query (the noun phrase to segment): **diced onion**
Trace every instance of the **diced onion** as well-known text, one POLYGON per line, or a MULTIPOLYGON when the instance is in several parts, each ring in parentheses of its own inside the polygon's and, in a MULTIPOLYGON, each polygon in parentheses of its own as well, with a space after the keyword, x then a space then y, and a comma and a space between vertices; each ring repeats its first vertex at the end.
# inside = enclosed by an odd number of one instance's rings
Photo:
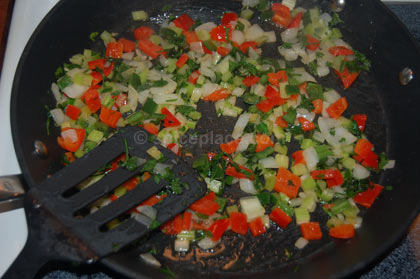
POLYGON ((168 164, 158 163, 155 166, 154 170, 153 168, 153 173, 161 174, 162 175, 166 173, 166 169, 171 169, 172 166, 168 164))
POLYGON ((161 263, 150 253, 142 253, 144 254, 140 254, 140 258, 147 264, 151 266, 159 268, 161 267, 161 263))
POLYGON ((154 102, 158 103, 156 104, 169 105, 182 105, 185 103, 181 96, 176 94, 154 94, 153 97, 154 102))
POLYGON ((214 241, 209 238, 210 237, 206 237, 202 239, 197 243, 197 244, 201 249, 206 250, 213 248, 218 245, 219 241, 214 241))
POLYGON ((333 89, 330 90, 325 92, 324 93, 324 98, 327 102, 332 103, 336 102, 337 100, 341 98, 340 94, 333 89))
POLYGON ((169 94, 174 93, 177 87, 177 83, 174 81, 170 79, 164 79, 169 83, 164 86, 160 87, 154 87, 150 88, 151 95, 152 94, 169 94))
POLYGON ((317 165, 319 161, 319 158, 317 153, 314 147, 310 146, 303 151, 303 156, 305 159, 306 164, 308 168, 310 171, 315 170, 317 165))
POLYGON ((383 169, 391 169, 395 167, 395 160, 390 160, 384 165, 383 169))
POLYGON ((255 142, 254 134, 250 133, 246 133, 248 134, 244 134, 241 138, 241 140, 237 147, 236 152, 242 152, 248 149, 249 144, 254 144, 255 142))
POLYGON ((157 209, 151 206, 145 205, 140 206, 136 207, 136 210, 141 214, 151 219, 151 220, 155 220, 157 215, 157 209))
POLYGON ((276 36, 274 31, 267 31, 269 32, 265 32, 265 36, 267 36, 267 41, 265 42, 270 43, 276 42, 276 36))
POLYGON ((190 242, 189 240, 185 239, 176 239, 174 243, 174 250, 178 252, 187 252, 189 250, 190 242))
POLYGON ((214 72, 215 71, 210 70, 210 69, 205 67, 201 67, 200 70, 199 70, 202 75, 210 78, 211 81, 214 82, 216 81, 216 76, 214 72))
POLYGON ((298 54, 291 48, 284 48, 280 46, 278 48, 279 53, 284 57, 286 61, 293 61, 297 59, 298 58, 298 54))
POLYGON ((190 45, 191 50, 199 54, 204 54, 204 51, 202 46, 202 42, 192 42, 190 45))
POLYGON ((159 55, 159 60, 160 64, 164 67, 167 67, 169 64, 169 60, 165 57, 163 55, 159 55))
POLYGON ((257 24, 253 24, 252 26, 248 28, 245 32, 245 40, 248 41, 256 41, 263 36, 264 36, 265 33, 261 27, 257 24))
POLYGON ((232 33, 232 41, 238 43, 239 45, 243 43, 245 40, 245 38, 243 32, 238 30, 234 30, 232 33))
POLYGON ((68 120, 68 118, 60 108, 58 108, 50 110, 50 113, 53 118, 53 119, 58 126, 59 126, 63 123, 68 120))
POLYGON ((258 6, 259 0, 243 0, 242 3, 243 6, 248 7, 255 7, 257 4, 258 6))
POLYGON ((128 52, 130 53, 125 53, 122 55, 122 59, 127 60, 132 60, 134 58, 134 54, 136 53, 133 52, 128 52))
POLYGON ((283 41, 283 42, 294 43, 296 40, 298 32, 298 28, 289 28, 287 29, 281 33, 281 37, 283 41))
POLYGON ((134 219, 140 223, 146 226, 146 227, 150 227, 153 222, 153 220, 147 216, 142 214, 136 214, 135 216, 134 214, 134 219))
POLYGON ((289 201, 289 205, 292 207, 297 207, 301 205, 303 201, 303 199, 301 198, 294 198, 296 199, 292 199, 289 201))
POLYGON ((246 197, 240 198, 240 204, 242 212, 247 215, 247 220, 248 222, 254 220, 255 218, 264 216, 265 212, 265 209, 261 204, 259 200, 256 196, 252 196, 250 197, 246 197))
POLYGON ((82 96, 89 88, 88 86, 76 84, 77 83, 73 83, 73 84, 64 88, 63 91, 68 97, 73 98, 78 98, 82 96))
POLYGON ((364 179, 370 176, 370 171, 368 170, 364 167, 359 164, 355 164, 355 166, 353 170, 353 175, 355 179, 360 180, 364 179))
POLYGON ((250 194, 257 194, 257 190, 256 190, 254 185, 252 181, 249 179, 239 179, 240 189, 244 192, 250 194))
POLYGON ((317 131, 315 131, 313 135, 313 139, 321 143, 323 143, 325 140, 324 136, 319 132, 317 131))
POLYGON ((259 164, 260 164, 265 168, 274 168, 276 169, 280 167, 280 166, 277 162, 274 157, 269 157, 259 160, 259 164))
POLYGON ((195 28, 195 31, 201 30, 205 30, 209 32, 214 28, 218 26, 213 22, 208 22, 203 24, 202 24, 195 28))
POLYGON ((233 97, 234 96, 238 96, 239 97, 243 95, 245 91, 246 90, 240 87, 236 87, 232 92, 233 97))
POLYGON ((303 249, 309 242, 308 240, 302 237, 300 237, 295 243, 295 247, 299 249, 303 249))
POLYGON ((306 119, 311 122, 313 122, 313 121, 315 117, 315 113, 311 112, 310 113, 307 109, 301 108, 299 108, 295 111, 297 112, 297 116, 296 116, 297 118, 302 117, 306 119))
POLYGON ((76 131, 73 129, 67 129, 69 130, 62 131, 61 135, 64 140, 68 139, 72 141, 72 142, 76 142, 78 141, 78 137, 76 131))
POLYGON ((232 136, 234 139, 238 139, 242 134, 245 128, 249 121, 251 115, 249 114, 251 113, 244 113, 240 115, 234 127, 233 131, 232 136))

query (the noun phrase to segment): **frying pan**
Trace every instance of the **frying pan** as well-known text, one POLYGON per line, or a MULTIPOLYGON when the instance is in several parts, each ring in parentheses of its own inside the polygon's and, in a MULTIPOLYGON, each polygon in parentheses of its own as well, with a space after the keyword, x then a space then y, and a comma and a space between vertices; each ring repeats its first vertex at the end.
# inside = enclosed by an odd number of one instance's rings
MULTIPOLYGON (((342 90, 336 77, 331 74, 328 78, 320 79, 322 83, 337 90, 349 100, 349 109, 346 116, 358 113, 368 113, 366 133, 375 145, 375 149, 396 160, 396 167, 375 177, 378 184, 394 186, 392 191, 385 191, 364 216, 364 224, 353 239, 345 241, 330 240, 325 226, 323 240, 311 242, 302 252, 293 248, 293 243, 300 235, 299 228, 293 225, 283 232, 278 232, 273 226, 264 236, 254 239, 248 235, 244 238, 228 233, 222 246, 215 249, 217 255, 205 257, 196 253, 195 258, 175 257, 169 260, 161 255, 172 242, 159 233, 153 233, 149 238, 118 253, 99 260, 106 266, 125 276, 135 278, 165 278, 164 274, 140 261, 138 254, 156 247, 159 251, 158 258, 164 261, 179 278, 276 278, 280 277, 301 278, 341 278, 360 270, 391 248, 396 241, 400 239, 419 212, 420 189, 417 177, 420 140, 420 130, 416 126, 420 118, 418 111, 420 81, 416 77, 405 87, 398 81, 398 73, 407 66, 416 73, 420 72, 420 50, 405 28, 383 4, 376 0, 353 0, 348 2, 341 16, 345 23, 342 29, 346 41, 371 59, 373 69, 368 73, 362 73, 355 85, 347 91, 342 90), (286 249, 292 252, 289 260, 285 254, 286 249), (231 268, 226 270, 227 264, 234 262, 231 268)), ((89 40, 89 33, 105 30, 117 32, 130 37, 137 24, 131 20, 131 11, 144 9, 158 22, 164 17, 160 9, 166 4, 174 6, 172 13, 176 15, 187 13, 196 19, 216 21, 221 12, 226 10, 239 11, 241 2, 229 1, 180 0, 174 1, 167 0, 150 2, 130 0, 63 0, 54 7, 37 28, 27 45, 18 66, 13 85, 11 107, 12 134, 18 159, 26 185, 31 189, 60 167, 61 152, 56 143, 58 129, 51 128, 51 136, 46 134, 46 116, 44 105, 55 107, 53 97, 48 93, 55 70, 73 54, 82 52, 84 48, 100 49, 100 45, 89 40), (48 158, 39 158, 33 151, 36 140, 42 141, 48 149, 48 158)), ((31 249, 26 249, 7 273, 6 278, 18 272, 34 271, 51 258, 47 254, 52 251, 65 256, 77 255, 82 252, 66 246, 72 228, 63 228, 54 223, 53 212, 45 212, 42 207, 27 203, 25 207, 29 218, 29 226, 38 230, 45 225, 53 232, 50 239, 41 238, 44 248, 40 257, 30 257, 31 249)), ((205 116, 198 126, 200 133, 230 133, 233 127, 233 121, 226 118, 217 119, 213 108, 200 104, 205 116)), ((197 145, 185 146, 194 154, 199 154, 217 148, 209 144, 204 146, 197 145)), ((298 5, 318 5, 324 10, 328 10, 328 1, 298 1, 298 5)), ((315 220, 325 224, 326 217, 319 212, 314 215, 315 220)), ((276 52, 268 47, 268 54, 277 56, 276 52)), ((38 235, 34 233, 28 237, 36 240, 38 235)), ((238 195, 233 186, 232 195, 238 195)))

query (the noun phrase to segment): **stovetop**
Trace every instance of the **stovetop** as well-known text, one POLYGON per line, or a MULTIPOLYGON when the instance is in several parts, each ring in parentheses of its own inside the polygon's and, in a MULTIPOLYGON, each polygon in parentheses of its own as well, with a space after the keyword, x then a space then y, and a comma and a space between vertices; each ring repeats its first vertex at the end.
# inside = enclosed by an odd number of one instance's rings
MULTIPOLYGON (((15 3, 0 83, 0 124, 4 131, 0 139, 0 176, 21 173, 14 151, 10 129, 10 113, 9 108, 12 83, 15 70, 21 54, 26 43, 36 26, 48 11, 56 4, 58 0, 15 0, 15 3)), ((396 249, 372 268, 360 277, 364 279, 371 278, 420 278, 420 256, 419 249, 412 248, 419 243, 407 236, 398 244, 396 249)), ((27 233, 26 221, 23 209, 20 209, 0 214, 0 245, 1 249, 0 256, 0 277, 7 268, 14 260, 26 241, 27 233)), ((404 5, 398 3, 420 3, 420 0, 391 0, 390 7, 404 23, 420 44, 420 5, 404 5)), ((47 274, 44 278, 55 278, 59 279, 80 277, 87 278, 109 278, 103 271, 110 275, 109 271, 100 266, 96 265, 75 270, 78 274, 61 271, 54 271, 47 274), (81 274, 92 274, 85 276, 81 274)))

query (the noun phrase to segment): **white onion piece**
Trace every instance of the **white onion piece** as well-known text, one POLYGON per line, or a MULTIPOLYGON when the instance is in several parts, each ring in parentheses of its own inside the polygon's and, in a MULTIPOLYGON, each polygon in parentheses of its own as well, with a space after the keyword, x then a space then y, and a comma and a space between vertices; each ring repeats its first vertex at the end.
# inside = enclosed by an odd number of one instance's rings
POLYGON ((336 146, 340 146, 339 141, 335 138, 337 137, 332 136, 330 133, 331 128, 334 128, 338 126, 337 120, 329 118, 321 117, 319 117, 318 120, 318 124, 321 132, 324 137, 328 143, 334 147, 336 146))
POLYGON ((238 30, 234 30, 232 33, 232 41, 238 43, 239 45, 243 43, 245 41, 245 37, 242 31, 238 30))
POLYGON ((253 85, 251 91, 252 92, 253 90, 254 94, 255 94, 262 97, 264 96, 266 89, 266 87, 261 84, 257 83, 258 84, 253 85))
POLYGON ((53 118, 53 119, 58 126, 59 126, 63 123, 68 120, 68 118, 60 108, 58 108, 50 110, 50 113, 53 118))
POLYGON ((138 222, 146 226, 147 227, 151 226, 151 225, 153 222, 153 220, 147 216, 142 214, 136 214, 135 216, 134 214, 134 219, 138 222))
POLYGON ((265 212, 265 209, 261 204, 259 200, 256 196, 252 196, 250 197, 246 197, 240 198, 240 204, 242 212, 246 214, 247 216, 247 221, 249 222, 255 219, 255 218, 264 216, 265 212))
POLYGON ((363 218, 359 216, 358 216, 354 219, 356 219, 356 223, 355 221, 354 226, 355 229, 359 229, 360 228, 362 224, 363 218))
POLYGON ((166 173, 166 169, 169 168, 170 170, 172 166, 168 164, 158 163, 155 166, 154 170, 153 168, 153 173, 161 174, 161 175, 166 173))
POLYGON ((62 132, 61 131, 61 135, 64 140, 67 139, 71 140, 72 142, 76 142, 78 141, 78 137, 76 131, 73 129, 70 129, 66 130, 62 132))
POLYGON ((207 22, 203 24, 202 24, 195 28, 195 31, 201 30, 205 30, 210 32, 213 28, 217 27, 217 25, 213 22, 207 22))
POLYGON ((267 31, 269 32, 265 32, 265 36, 267 36, 266 44, 267 43, 271 43, 276 42, 276 36, 274 31, 267 31))
POLYGON ((136 90, 135 88, 130 85, 129 84, 128 91, 127 104, 133 112, 134 111, 135 111, 137 107, 138 104, 139 94, 136 90))
POLYGON ((201 94, 202 98, 203 98, 209 95, 215 91, 221 88, 220 87, 218 84, 208 82, 204 84, 201 89, 201 94))
POLYGON ((250 7, 255 7, 257 4, 258 6, 259 0, 243 0, 242 3, 243 6, 250 7))
POLYGON ((249 144, 254 144, 255 142, 254 134, 250 133, 246 133, 248 134, 244 134, 241 138, 241 140, 237 147, 236 152, 242 152, 248 149, 249 144))
POLYGON ((128 91, 128 87, 127 87, 124 85, 120 83, 116 83, 118 82, 114 83, 117 88, 121 91, 126 92, 128 91))
POLYGON ((358 139, 346 129, 343 127, 337 127, 335 131, 335 137, 338 142, 342 144, 340 145, 348 145, 353 143, 358 139), (344 138, 344 142, 343 140, 344 138))
POLYGON ((340 186, 335 186, 331 188, 334 192, 342 194, 345 194, 345 190, 340 186))
POLYGON ((148 88, 147 90, 146 90, 139 92, 138 101, 140 104, 144 104, 146 101, 148 97, 149 99, 150 92, 148 88))
POLYGON ((330 22, 332 18, 328 13, 322 13, 324 14, 320 15, 320 19, 323 20, 328 26, 329 21, 330 22))
POLYGON ((210 69, 205 67, 201 67, 200 70, 199 70, 202 75, 207 77, 210 78, 211 81, 214 82, 216 81, 216 76, 214 72, 215 71, 210 70, 210 69))
POLYGON ((355 164, 355 166, 353 170, 353 177, 358 180, 361 180, 366 178, 370 176, 370 171, 368 170, 364 167, 359 164, 355 164))
POLYGON ((291 48, 290 49, 279 46, 278 49, 279 53, 284 57, 286 61, 293 61, 297 59, 298 58, 298 54, 291 48))
POLYGON ((151 95, 152 94, 169 94, 174 93, 177 87, 177 83, 174 81, 170 79, 164 79, 169 83, 162 87, 154 87, 150 88, 151 95))
POLYGON ((295 77, 299 83, 302 83, 308 81, 312 82, 316 82, 315 78, 306 71, 305 68, 301 67, 297 67, 293 69, 293 73, 295 74, 295 77))
POLYGON ((303 157, 305 158, 306 164, 308 168, 310 171, 315 170, 316 167, 318 162, 319 162, 319 158, 317 153, 314 147, 310 146, 303 151, 303 157))
POLYGON ((333 103, 340 99, 341 97, 341 96, 338 92, 333 89, 330 90, 325 92, 324 93, 324 97, 325 101, 330 102, 328 103, 333 103))
POLYGON ((204 54, 204 51, 202 46, 202 42, 192 42, 190 45, 190 49, 195 52, 199 54, 204 54))
POLYGON ((276 169, 280 167, 280 166, 277 162, 274 157, 269 157, 259 160, 259 164, 260 164, 265 168, 274 168, 276 169))
POLYGON ((297 118, 302 117, 306 119, 311 122, 313 122, 313 121, 315 117, 315 113, 311 112, 310 113, 307 109, 301 108, 299 108, 295 111, 297 112, 297 116, 296 116, 297 118))
POLYGON ((234 96, 238 96, 239 97, 243 95, 245 91, 246 90, 240 87, 236 87, 232 92, 233 97, 234 96))
POLYGON ((126 60, 130 60, 130 61, 134 58, 134 54, 136 53, 132 52, 129 52, 127 53, 123 53, 122 58, 122 59, 126 60))
POLYGON ((151 206, 145 205, 140 206, 136 207, 136 210, 141 214, 151 219, 151 220, 155 220, 157 215, 157 209, 151 206))
POLYGON ((150 253, 142 253, 144 254, 140 254, 140 258, 147 264, 154 267, 159 268, 161 267, 161 263, 150 253))
POLYGON ((147 160, 143 158, 138 158, 137 161, 137 165, 140 166, 147 162, 147 160))
POLYGON ((391 169, 395 167, 395 160, 390 160, 384 165, 383 169, 391 169))
POLYGON ((315 131, 313 135, 313 139, 314 139, 319 142, 322 143, 326 140, 325 139, 324 137, 320 132, 316 131, 315 131))
POLYGON ((256 41, 263 36, 264 36, 265 33, 263 29, 257 24, 254 24, 246 30, 244 36, 245 34, 245 40, 248 41, 256 41))
POLYGON ((352 47, 344 41, 341 39, 335 39, 333 42, 335 46, 343 46, 347 48, 352 49, 352 47))
POLYGON ((263 215, 261 218, 262 223, 263 223, 267 230, 268 229, 270 228, 270 219, 268 215, 263 215))
POLYGON ((88 86, 81 85, 73 83, 73 84, 63 89, 63 91, 68 97, 73 98, 78 98, 82 96, 89 88, 88 86))
POLYGON ((184 101, 181 96, 180 96, 176 94, 154 94, 153 97, 154 102, 158 103, 156 104, 175 105, 184 105, 185 102, 184 101))
POLYGON ((248 48, 248 54, 249 58, 254 59, 258 59, 260 55, 252 48, 248 48))
POLYGON ((57 103, 57 104, 61 103, 61 96, 62 94, 60 93, 58 85, 56 83, 52 83, 51 86, 51 90, 54 96, 57 103))
POLYGON ((221 241, 213 241, 208 237, 204 237, 206 238, 201 239, 197 244, 201 249, 206 250, 213 248, 218 245, 218 243, 221 241))
POLYGON ((296 2, 296 0, 283 0, 282 3, 282 5, 287 6, 291 11, 295 8, 296 2))
POLYGON ((297 207, 301 205, 303 201, 303 199, 301 198, 294 198, 296 199, 292 199, 289 201, 289 205, 292 207, 297 207))
POLYGON ((300 237, 295 243, 295 247, 297 247, 299 249, 303 249, 309 242, 308 240, 302 237, 300 237))
POLYGON ((287 29, 281 33, 281 37, 283 41, 283 42, 294 43, 296 40, 298 32, 298 28, 289 28, 287 29))
POLYGON ((169 62, 167 58, 162 55, 158 55, 160 56, 158 58, 160 63, 163 67, 167 67, 169 64, 169 62))
POLYGON ((256 194, 258 193, 254 186, 253 182, 251 180, 247 179, 239 179, 240 189, 244 192, 250 194, 256 194))
POLYGON ((238 139, 242 134, 245 128, 249 121, 251 114, 249 113, 244 113, 240 115, 236 123, 235 124, 232 134, 232 136, 234 139, 238 139))
MULTIPOLYGON (((232 59, 231 56, 227 55, 216 67, 216 71, 217 71, 223 74, 226 73, 229 69, 230 60, 232 59)), ((200 71, 201 73, 201 70, 200 71)))
POLYGON ((176 239, 174 243, 174 250, 178 252, 187 252, 189 250, 190 242, 189 240, 185 239, 176 239))

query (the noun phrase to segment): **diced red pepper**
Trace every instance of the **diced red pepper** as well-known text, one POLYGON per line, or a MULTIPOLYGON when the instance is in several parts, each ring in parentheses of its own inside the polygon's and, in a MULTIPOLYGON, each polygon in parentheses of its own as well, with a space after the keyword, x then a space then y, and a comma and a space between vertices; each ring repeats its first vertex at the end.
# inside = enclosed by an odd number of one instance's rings
POLYGON ((184 31, 183 34, 186 38, 187 43, 190 45, 195 42, 200 42, 200 41, 197 35, 194 31, 184 31))
POLYGON ((348 103, 345 97, 342 97, 328 107, 326 110, 330 117, 335 119, 339 118, 342 114, 347 108, 348 107, 348 103))
POLYGON ((326 181, 329 188, 330 187, 338 186, 344 183, 344 179, 340 171, 335 169, 328 169, 326 170, 316 170, 311 172, 311 174, 312 178, 318 180, 322 179, 326 181))
POLYGON ((153 206, 157 204, 161 201, 168 195, 165 194, 161 194, 163 195, 154 195, 150 197, 146 200, 139 205, 144 205, 153 206))
POLYGON ((76 120, 78 118, 81 113, 81 109, 73 105, 69 104, 66 108, 65 113, 68 117, 74 120, 76 120))
POLYGON ((224 25, 230 24, 232 21, 236 21, 238 19, 238 15, 237 17, 236 13, 232 12, 227 12, 229 13, 224 13, 224 14, 221 20, 221 23, 224 25))
POLYGON ((81 98, 85 103, 87 105, 89 109, 92 113, 96 113, 101 107, 101 102, 98 91, 94 88, 96 87, 91 87, 83 94, 81 98))
POLYGON ((353 158, 360 162, 361 162, 363 166, 371 167, 376 169, 378 166, 378 157, 372 150, 374 145, 367 140, 365 139, 359 139, 355 146, 354 151, 357 156, 353 158))
POLYGON ((274 144, 270 137, 264 134, 257 134, 256 137, 257 146, 255 151, 258 152, 260 152, 264 150, 268 147, 270 146, 274 146, 274 144))
POLYGON ((219 46, 218 48, 217 46, 217 54, 218 52, 221 56, 225 56, 228 55, 231 51, 232 50, 226 47, 219 46))
POLYGON ((123 52, 127 53, 129 52, 133 52, 135 49, 135 42, 134 42, 130 40, 128 40, 124 38, 121 38, 117 41, 123 45, 123 52))
POLYGON ((281 192, 285 194, 290 198, 296 198, 298 192, 301 185, 301 179, 297 176, 293 174, 288 170, 284 168, 279 168, 278 171, 274 188, 277 192, 281 192))
POLYGON ((239 168, 246 171, 248 173, 246 174, 242 173, 238 171, 237 171, 235 167, 229 165, 226 169, 225 172, 226 175, 241 179, 243 178, 253 180, 254 178, 254 176, 251 170, 243 166, 239 166, 239 168))
POLYGON ((371 206, 383 189, 384 187, 378 184, 376 184, 371 183, 371 185, 373 184, 373 188, 369 188, 365 191, 357 194, 353 197, 353 200, 357 203, 363 206, 368 208, 371 207, 371 206))
POLYGON ((158 45, 155 44, 148 39, 143 39, 138 41, 138 47, 142 52, 151 57, 154 59, 156 59, 159 55, 164 54, 164 51, 162 47, 158 45))
POLYGON ((188 79, 189 82, 193 84, 196 84, 199 77, 201 73, 197 70, 193 71, 195 72, 192 72, 188 79))
POLYGON ((181 233, 183 225, 182 216, 180 213, 179 215, 178 215, 174 218, 174 222, 173 224, 174 230, 176 233, 177 234, 181 233))
POLYGON ((239 212, 232 212, 230 215, 231 227, 232 231, 237 233, 240 234, 245 235, 248 231, 248 227, 246 214, 239 212))
POLYGON ((92 71, 91 73, 92 79, 91 86, 93 86, 97 85, 101 82, 103 78, 102 79, 102 74, 99 73, 95 71, 92 71))
POLYGON ((134 31, 134 35, 135 39, 139 41, 140 40, 149 39, 155 32, 152 28, 144 26, 143 26, 136 28, 134 31))
POLYGON ((332 55, 337 56, 342 55, 346 56, 348 55, 352 55, 354 54, 353 50, 350 49, 343 46, 336 46, 334 47, 330 47, 328 50, 332 55))
POLYGON ((210 226, 209 231, 211 232, 212 236, 211 240, 216 241, 218 241, 226 231, 230 224, 230 219, 228 218, 224 218, 226 219, 221 219, 217 220, 210 226))
POLYGON ((320 228, 320 226, 318 222, 308 222, 300 225, 301 232, 303 237, 308 240, 318 240, 322 238, 322 232, 320 228))
POLYGON ((305 131, 310 131, 315 129, 315 127, 314 123, 310 121, 303 117, 298 117, 298 120, 301 125, 302 129, 305 131))
POLYGON ((72 152, 65 152, 64 154, 66 162, 63 164, 68 165, 68 163, 73 163, 76 159, 72 152))
POLYGON ((288 27, 289 24, 291 20, 290 9, 286 6, 279 3, 273 3, 272 8, 274 14, 272 18, 272 21, 280 25, 285 28, 288 27))
POLYGON ((239 50, 240 48, 241 52, 246 53, 250 47, 254 49, 254 50, 257 49, 257 43, 253 41, 245 41, 247 42, 243 42, 239 47, 239 50))
POLYGON ((263 100, 259 102, 256 106, 261 112, 265 113, 273 109, 274 105, 273 102, 267 99, 268 100, 263 100))
POLYGON ((355 234, 355 230, 353 225, 351 224, 341 224, 330 229, 329 231, 329 235, 332 237, 342 239, 346 239, 353 238, 355 234))
POLYGON ((190 27, 194 25, 194 21, 191 17, 186 14, 184 14, 173 20, 173 22, 176 27, 183 29, 184 31, 188 31, 190 28, 190 27))
POLYGON ((249 77, 245 77, 242 82, 246 87, 250 87, 254 85, 259 82, 260 78, 256 76, 247 76, 249 77))
POLYGON ((164 120, 164 127, 176 127, 181 125, 181 122, 165 107, 161 109, 161 114, 162 114, 166 116, 164 120))
POLYGON ((118 199, 118 196, 114 195, 116 194, 111 194, 110 197, 111 202, 113 202, 118 199))
POLYGON ((216 101, 221 100, 226 98, 231 95, 230 91, 224 88, 217 90, 202 99, 204 101, 216 101))
POLYGON ((261 217, 257 217, 257 218, 250 222, 249 225, 250 230, 253 236, 255 237, 262 234, 266 232, 266 229, 262 221, 261 217))
POLYGON ((220 144, 220 148, 224 153, 229 154, 233 154, 236 150, 241 140, 240 138, 226 143, 220 144))
POLYGON ((307 90, 307 82, 305 82, 303 83, 298 86, 299 88, 300 93, 305 93, 307 92, 306 88, 307 90))
POLYGON ((354 121, 356 121, 358 127, 362 132, 364 131, 367 119, 367 115, 365 114, 356 114, 352 117, 354 121))
POLYGON ((279 116, 276 120, 275 122, 277 126, 281 127, 282 128, 287 128, 288 126, 288 122, 283 119, 282 116, 279 116))
POLYGON ((125 189, 129 191, 135 189, 133 188, 137 188, 136 187, 140 181, 140 179, 135 176, 136 177, 133 177, 124 183, 123 186, 125 189))
POLYGON ((107 125, 112 128, 116 128, 117 123, 122 116, 121 112, 114 110, 108 108, 102 105, 100 115, 99 117, 101 121, 107 125))
POLYGON ((61 131, 61 136, 57 138, 57 141, 60 147, 68 151, 72 152, 76 152, 82 144, 84 140, 85 136, 85 130, 83 129, 71 128, 63 128, 61 131))
POLYGON ((105 67, 105 65, 107 61, 107 60, 103 58, 101 59, 93 60, 88 62, 88 65, 89 69, 94 70, 96 70, 96 68, 102 69, 102 71, 105 67))
POLYGON ((124 47, 122 43, 120 42, 111 42, 107 44, 106 50, 106 54, 104 54, 108 57, 115 58, 122 58, 123 51, 124 47))
POLYGON ((179 144, 175 143, 172 143, 168 144, 167 148, 171 150, 172 152, 178 156, 180 156, 180 148, 179 144))
POLYGON ((228 25, 219 25, 211 30, 210 33, 211 38, 213 41, 222 42, 226 42, 231 40, 232 36, 232 26, 228 25))
POLYGON ((113 96, 113 97, 115 100, 115 104, 119 107, 125 106, 127 103, 127 95, 125 94, 120 94, 116 96, 113 96))
POLYGON ((174 228, 174 219, 172 219, 163 224, 160 228, 162 232, 168 235, 173 235, 177 234, 177 233, 174 228))
POLYGON ((320 45, 320 40, 317 39, 309 35, 305 35, 306 37, 307 43, 306 48, 313 51, 317 50, 320 45))
POLYGON ((321 114, 323 109, 323 100, 321 99, 316 99, 312 101, 313 107, 314 105, 314 110, 312 112, 316 114, 321 114))
POLYGON ((202 200, 208 200, 215 201, 217 197, 215 193, 211 191, 209 191, 209 193, 203 197, 202 196, 202 200))
POLYGON ((145 123, 143 126, 144 129, 149 133, 153 135, 157 135, 159 132, 159 127, 156 125, 152 123, 145 123))
POLYGON ((341 80, 344 87, 344 89, 346 89, 350 87, 357 78, 359 76, 360 72, 358 72, 350 73, 350 72, 346 66, 345 69, 341 72, 334 70, 341 80))
POLYGON ((192 213, 188 211, 185 211, 183 215, 182 222, 182 230, 187 231, 189 231, 191 228, 192 222, 192 213))
POLYGON ((279 83, 282 82, 287 82, 288 80, 287 74, 285 70, 281 70, 276 73, 268 73, 267 75, 269 83, 275 86, 279 86, 279 83))
POLYGON ((179 69, 180 68, 185 65, 186 61, 187 62, 189 58, 187 54, 183 53, 179 58, 176 63, 176 65, 179 69))
POLYGON ((292 158, 294 159, 294 164, 292 165, 302 164, 306 164, 306 163, 305 159, 303 155, 303 150, 299 150, 297 151, 292 154, 292 158))
POLYGON ((279 208, 277 207, 270 213, 269 218, 273 221, 279 226, 284 229, 285 229, 292 220, 292 218, 279 208))
POLYGON ((292 19, 287 28, 299 28, 302 18, 303 14, 304 13, 300 12, 292 19))
POLYGON ((218 203, 212 200, 202 198, 194 203, 190 206, 190 209, 196 212, 210 216, 212 215, 220 208, 218 203))

